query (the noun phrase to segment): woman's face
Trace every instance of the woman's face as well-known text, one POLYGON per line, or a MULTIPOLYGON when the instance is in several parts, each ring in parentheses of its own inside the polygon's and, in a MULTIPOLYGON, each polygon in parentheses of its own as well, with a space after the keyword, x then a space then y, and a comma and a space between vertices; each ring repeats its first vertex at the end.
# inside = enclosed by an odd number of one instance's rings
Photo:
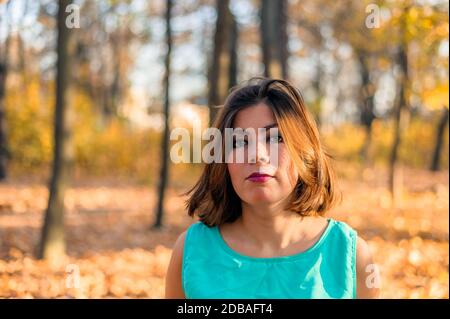
POLYGON ((266 104, 261 103, 244 109, 236 114, 233 125, 234 128, 253 129, 255 133, 256 139, 250 136, 238 137, 229 156, 231 156, 239 150, 240 148, 244 155, 244 161, 240 163, 235 160, 232 163, 229 157, 227 166, 234 189, 242 201, 251 205, 270 204, 275 204, 287 198, 293 190, 297 182, 298 177, 298 173, 290 157, 287 149, 280 132, 274 135, 267 128, 265 136, 259 136, 258 132, 258 128, 270 127, 277 124, 272 111, 266 104), (269 153, 271 145, 278 149, 278 162, 269 161, 269 153), (252 143, 256 143, 256 147, 252 147, 252 143), (265 174, 269 176, 260 176, 265 174))

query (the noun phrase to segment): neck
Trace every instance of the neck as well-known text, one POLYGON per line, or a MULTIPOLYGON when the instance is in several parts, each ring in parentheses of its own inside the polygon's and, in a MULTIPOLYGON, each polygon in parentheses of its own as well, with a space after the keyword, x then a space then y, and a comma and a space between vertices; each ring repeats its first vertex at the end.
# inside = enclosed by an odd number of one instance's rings
POLYGON ((276 250, 283 249, 291 244, 303 239, 310 223, 310 219, 306 218, 295 213, 283 210, 280 206, 280 204, 270 205, 263 204, 259 205, 252 205, 242 202, 242 216, 238 219, 243 231, 247 236, 264 250, 272 251, 276 250))

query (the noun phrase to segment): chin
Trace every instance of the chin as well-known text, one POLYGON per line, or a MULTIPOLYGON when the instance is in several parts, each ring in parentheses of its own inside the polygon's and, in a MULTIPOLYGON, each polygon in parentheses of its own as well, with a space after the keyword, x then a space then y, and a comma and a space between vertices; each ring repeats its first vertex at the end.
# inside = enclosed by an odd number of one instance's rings
POLYGON ((249 197, 249 202, 253 205, 263 204, 264 203, 269 204, 273 203, 277 201, 277 199, 272 195, 275 195, 267 190, 262 190, 261 188, 260 190, 256 190, 249 194, 248 199, 249 197))

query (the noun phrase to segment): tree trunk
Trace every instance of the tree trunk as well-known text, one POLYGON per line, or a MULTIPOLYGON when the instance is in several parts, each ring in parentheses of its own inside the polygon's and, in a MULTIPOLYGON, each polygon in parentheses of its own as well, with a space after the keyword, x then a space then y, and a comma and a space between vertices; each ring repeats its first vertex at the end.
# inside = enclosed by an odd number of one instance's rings
MULTIPOLYGON (((6 43, 4 52, 5 56, 0 62, 0 181, 6 179, 7 175, 7 165, 9 157, 9 154, 7 142, 7 129, 5 100, 6 88, 6 82, 8 70, 8 64, 7 60, 8 52, 8 46, 6 43)), ((8 43, 8 40, 5 42, 8 43)))
POLYGON ((360 100, 360 104, 361 108, 360 113, 360 121, 365 129, 365 139, 362 147, 360 151, 361 160, 365 164, 371 164, 371 159, 369 153, 371 146, 372 125, 375 118, 374 109, 374 101, 375 87, 372 83, 370 79, 370 71, 368 63, 368 57, 362 52, 357 52, 358 58, 360 65, 361 79, 360 100))
POLYGON ((228 50, 229 50, 230 59, 229 72, 228 70, 229 78, 228 89, 230 89, 237 84, 238 70, 238 53, 237 55, 239 32, 238 25, 236 20, 230 11, 229 11, 231 19, 230 33, 229 44, 228 50))
POLYGON ((435 145, 431 164, 430 169, 432 171, 438 171, 440 168, 440 159, 443 142, 445 129, 449 121, 449 110, 446 106, 444 108, 441 115, 436 133, 435 145))
POLYGON ((112 57, 111 62, 113 65, 113 78, 112 82, 109 86, 108 93, 108 102, 106 106, 108 108, 104 111, 106 122, 107 122, 113 117, 118 115, 118 109, 123 97, 124 86, 123 84, 125 80, 126 76, 122 71, 122 60, 123 58, 122 53, 123 47, 127 47, 128 43, 126 42, 126 38, 121 34, 122 30, 120 29, 115 32, 117 32, 111 39, 111 45, 112 57))
MULTIPOLYGON (((26 62, 27 58, 26 55, 26 51, 25 42, 23 37, 19 31, 15 36, 17 36, 18 66, 18 71, 21 76, 23 83, 23 88, 27 88, 30 81, 28 75, 28 70, 26 62)), ((29 13, 29 0, 25 0, 23 4, 24 6, 20 19, 18 23, 19 30, 24 29, 24 22, 25 18, 29 13)), ((26 89, 25 92, 26 95, 28 93, 26 89)))
POLYGON ((164 209, 164 201, 166 188, 168 179, 169 161, 169 135, 170 93, 170 76, 171 72, 170 69, 171 61, 172 39, 171 16, 172 4, 172 0, 166 0, 166 38, 167 50, 165 60, 165 73, 163 83, 165 91, 164 107, 165 125, 161 145, 161 164, 159 184, 158 195, 159 193, 156 215, 156 220, 153 226, 155 228, 159 228, 162 226, 162 222, 164 209))
POLYGON ((5 92, 7 73, 7 66, 5 62, 0 61, 0 181, 6 179, 7 175, 8 150, 7 143, 6 115, 5 108, 5 92))
POLYGON ((317 125, 320 130, 322 123, 321 115, 322 109, 322 107, 323 91, 321 85, 322 87, 323 75, 323 70, 321 65, 320 56, 321 55, 317 54, 316 70, 316 74, 312 82, 312 87, 314 88, 315 96, 314 102, 311 106, 311 110, 316 121, 317 125))
POLYGON ((401 43, 397 57, 398 61, 397 62, 400 67, 399 84, 400 86, 398 99, 397 99, 394 111, 394 132, 393 143, 389 160, 389 189, 393 199, 395 201, 402 192, 401 171, 397 169, 398 153, 401 142, 401 136, 403 129, 404 117, 408 111, 407 98, 408 72, 407 48, 405 43, 401 43))
POLYGON ((74 45, 71 40, 72 30, 66 27, 66 19, 68 14, 65 10, 67 6, 71 3, 71 0, 60 0, 59 4, 57 24, 58 24, 57 55, 56 94, 56 99, 54 123, 54 154, 49 199, 38 254, 38 258, 54 260, 59 258, 65 254, 64 225, 64 198, 66 189, 68 185, 73 163, 74 154, 72 138, 72 123, 73 121, 70 107, 69 88, 71 66, 71 57, 74 45))
POLYGON ((272 78, 288 78, 287 60, 289 56, 288 47, 287 22, 286 7, 287 9, 287 0, 281 0, 275 1, 271 0, 262 0, 260 16, 261 20, 260 27, 262 51, 263 55, 263 62, 265 67, 264 76, 272 78))
POLYGON ((209 82, 208 103, 210 111, 210 126, 212 126, 218 112, 218 107, 223 104, 230 88, 237 83, 237 50, 238 26, 229 8, 229 0, 217 0, 217 16, 215 33, 214 38, 214 47, 213 56, 209 72, 209 82))
MULTIPOLYGON (((0 51, 1 54, 0 59, 0 181, 6 179, 7 175, 7 166, 10 156, 8 148, 7 137, 6 107, 5 103, 6 87, 7 77, 8 73, 9 53, 9 45, 10 41, 9 28, 6 32, 6 38, 4 46, 2 51, 0 51)), ((5 16, 7 16, 9 11, 11 1, 6 2, 6 12, 5 16)), ((9 26, 9 20, 5 23, 9 26)))

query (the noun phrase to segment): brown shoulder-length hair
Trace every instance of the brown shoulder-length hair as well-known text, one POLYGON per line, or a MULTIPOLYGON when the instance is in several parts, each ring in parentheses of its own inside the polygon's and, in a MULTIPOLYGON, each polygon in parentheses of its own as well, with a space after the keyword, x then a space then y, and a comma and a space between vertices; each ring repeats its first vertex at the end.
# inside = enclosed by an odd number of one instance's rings
MULTIPOLYGON (((263 102, 272 110, 285 144, 299 174, 297 183, 287 202, 285 209, 303 216, 312 215, 322 215, 335 203, 339 196, 336 189, 335 176, 329 162, 329 157, 323 149, 315 122, 306 107, 301 93, 287 81, 278 79, 254 78, 244 84, 233 88, 220 111, 215 119, 213 127, 219 129, 223 137, 226 128, 232 128, 234 118, 240 110, 263 102)), ((241 200, 234 190, 226 164, 223 160, 222 163, 215 162, 206 164, 200 178, 194 186, 183 195, 190 195, 186 201, 186 206, 189 216, 197 215, 201 221, 210 226, 219 225, 236 220, 242 213, 241 200)), ((222 155, 224 147, 222 142, 222 155)))

